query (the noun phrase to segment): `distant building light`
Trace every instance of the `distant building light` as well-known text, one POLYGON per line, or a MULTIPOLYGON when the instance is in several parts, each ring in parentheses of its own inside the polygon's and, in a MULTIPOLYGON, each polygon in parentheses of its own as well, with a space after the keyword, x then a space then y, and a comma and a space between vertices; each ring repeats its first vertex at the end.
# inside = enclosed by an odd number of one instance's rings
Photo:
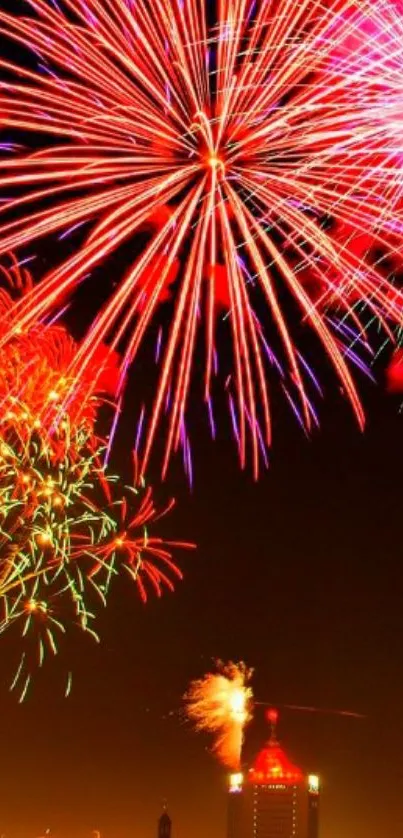
POLYGON ((308 780, 308 789, 310 793, 315 794, 319 794, 320 788, 320 780, 318 776, 314 775, 309 775, 308 780))
POLYGON ((242 791, 244 778, 242 773, 238 772, 230 775, 229 782, 229 789, 230 793, 238 793, 242 791))

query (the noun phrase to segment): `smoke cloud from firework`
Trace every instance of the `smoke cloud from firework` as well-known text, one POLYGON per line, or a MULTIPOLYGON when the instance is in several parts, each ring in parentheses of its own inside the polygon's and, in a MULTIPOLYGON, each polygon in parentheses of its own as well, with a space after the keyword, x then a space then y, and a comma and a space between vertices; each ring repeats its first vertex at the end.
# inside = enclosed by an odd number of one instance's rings
POLYGON ((212 748, 213 752, 222 763, 233 770, 238 770, 241 764, 242 748, 245 728, 251 718, 253 691, 249 684, 253 671, 242 662, 225 664, 218 662, 216 672, 206 674, 203 678, 192 682, 185 696, 186 715, 195 725, 197 731, 204 731, 214 736, 214 742, 212 748))

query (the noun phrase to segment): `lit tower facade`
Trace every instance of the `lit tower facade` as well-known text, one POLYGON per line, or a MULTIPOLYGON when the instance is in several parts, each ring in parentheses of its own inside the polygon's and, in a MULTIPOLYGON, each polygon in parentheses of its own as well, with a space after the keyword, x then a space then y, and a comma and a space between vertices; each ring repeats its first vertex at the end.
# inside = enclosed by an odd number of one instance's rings
POLYGON ((164 804, 163 812, 159 819, 158 824, 158 834, 157 838, 172 838, 172 823, 171 819, 168 814, 166 804, 164 804))
POLYGON ((267 714, 271 727, 271 733, 269 741, 257 757, 253 765, 245 774, 239 773, 230 776, 228 815, 228 838, 319 838, 319 805, 320 787, 319 778, 315 775, 305 776, 301 770, 291 762, 277 740, 276 729, 278 717, 277 711, 271 709, 267 714))

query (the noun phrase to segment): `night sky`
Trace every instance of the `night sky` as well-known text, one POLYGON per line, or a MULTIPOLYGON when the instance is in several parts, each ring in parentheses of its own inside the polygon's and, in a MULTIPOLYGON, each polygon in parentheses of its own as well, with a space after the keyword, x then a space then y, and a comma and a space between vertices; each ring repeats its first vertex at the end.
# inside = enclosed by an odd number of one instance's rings
MULTIPOLYGON (((153 838, 162 799, 167 797, 174 822, 174 838, 223 838, 225 830, 225 772, 207 751, 208 740, 193 733, 180 715, 181 699, 189 681, 210 669, 213 658, 244 660, 256 669, 254 684, 257 700, 355 711, 366 715, 364 720, 283 710, 280 734, 291 755, 304 769, 318 771, 324 780, 321 838, 370 838, 399 833, 403 826, 401 795, 403 730, 401 519, 402 423, 396 404, 379 391, 365 392, 369 418, 366 434, 360 435, 345 404, 329 392, 321 433, 306 441, 285 410, 277 419, 271 467, 257 485, 238 470, 232 444, 201 441, 195 448, 196 485, 191 495, 178 468, 168 488, 178 496, 178 508, 169 521, 169 532, 198 541, 199 552, 182 556, 186 577, 176 594, 142 607, 129 584, 116 591, 101 627, 102 646, 81 640, 69 651, 75 686, 69 700, 62 698, 62 685, 56 672, 34 686, 28 701, 20 707, 8 693, 5 675, 1 687, 2 782, 0 796, 0 831, 13 838, 41 835, 47 826, 62 838, 84 838, 93 828, 112 838, 153 838)), ((263 709, 259 709, 247 737, 246 756, 252 756, 266 737, 263 709)), ((4 673, 13 648, 2 645, 4 673)), ((160 487, 160 497, 167 497, 168 487, 160 487)))

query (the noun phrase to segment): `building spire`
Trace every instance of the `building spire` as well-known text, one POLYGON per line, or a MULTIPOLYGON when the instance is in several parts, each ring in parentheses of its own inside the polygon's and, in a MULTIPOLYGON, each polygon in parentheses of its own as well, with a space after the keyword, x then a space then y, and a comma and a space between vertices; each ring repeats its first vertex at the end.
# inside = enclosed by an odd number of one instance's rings
POLYGON ((279 714, 278 710, 274 708, 270 708, 266 714, 266 718, 270 725, 270 745, 274 745, 278 743, 277 736, 277 726, 278 722, 279 714))
POLYGON ((163 803, 163 810, 162 814, 159 819, 158 824, 158 833, 157 838, 172 838, 172 822, 168 814, 167 807, 167 802, 164 798, 163 803))

